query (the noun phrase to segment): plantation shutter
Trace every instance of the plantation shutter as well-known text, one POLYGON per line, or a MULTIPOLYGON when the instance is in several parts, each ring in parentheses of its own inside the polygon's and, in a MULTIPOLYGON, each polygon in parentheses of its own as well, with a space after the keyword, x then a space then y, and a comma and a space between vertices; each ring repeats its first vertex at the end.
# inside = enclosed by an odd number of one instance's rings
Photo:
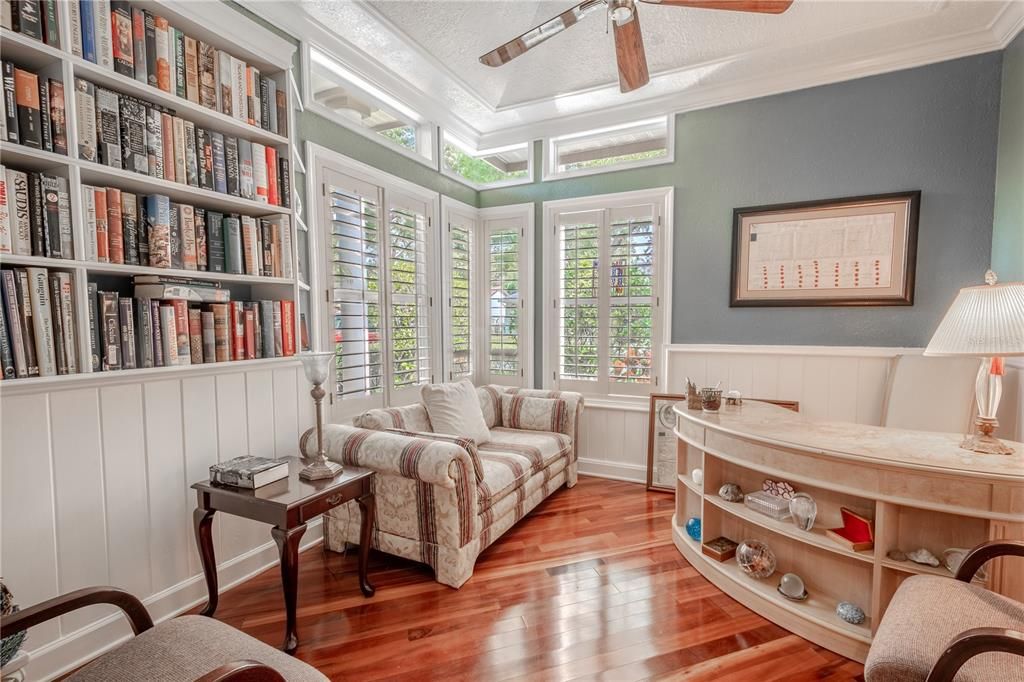
POLYGON ((336 355, 336 396, 343 400, 363 400, 367 407, 384 405, 384 341, 381 325, 381 306, 382 302, 380 253, 381 247, 380 217, 381 191, 378 187, 338 173, 326 171, 324 189, 326 222, 329 227, 329 257, 332 297, 333 343, 336 355))
POLYGON ((652 370, 652 331, 654 318, 655 238, 655 217, 652 204, 609 210, 608 215, 608 234, 609 258, 603 272, 608 287, 607 342, 608 364, 606 374, 610 383, 608 393, 647 393, 651 384, 652 370))
POLYGON ((387 311, 390 322, 389 332, 391 391, 390 403, 401 404, 401 394, 422 384, 431 382, 430 313, 432 298, 428 289, 428 266, 429 252, 427 207, 424 201, 392 193, 388 201, 387 247, 388 259, 387 288, 387 311))
POLYGON ((495 383, 521 385, 524 381, 523 352, 521 333, 523 320, 524 302, 522 298, 524 273, 522 248, 524 236, 524 228, 522 219, 492 219, 485 223, 485 263, 487 268, 486 289, 487 300, 483 302, 487 309, 486 320, 487 341, 485 351, 488 381, 495 383))
POLYGON ((448 350, 448 378, 453 381, 465 378, 472 378, 474 369, 473 354, 474 348, 471 292, 474 285, 472 261, 473 247, 473 221, 469 218, 452 212, 449 217, 447 236, 447 280, 449 299, 447 326, 448 350))

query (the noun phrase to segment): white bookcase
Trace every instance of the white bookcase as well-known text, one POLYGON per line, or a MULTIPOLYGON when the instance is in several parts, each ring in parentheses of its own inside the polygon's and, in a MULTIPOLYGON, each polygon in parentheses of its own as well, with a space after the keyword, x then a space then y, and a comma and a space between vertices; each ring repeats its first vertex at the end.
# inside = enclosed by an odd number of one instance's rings
POLYGON ((0 29, 0 57, 48 78, 59 79, 64 85, 68 156, 0 141, 0 165, 24 171, 43 171, 67 178, 70 192, 75 259, 66 259, 0 254, 0 266, 7 267, 33 266, 71 273, 73 281, 78 344, 79 374, 15 379, 2 382, 5 394, 14 388, 101 380, 106 377, 128 378, 150 374, 208 371, 222 365, 259 364, 293 361, 294 357, 236 361, 200 365, 91 372, 87 283, 95 280, 129 293, 133 275, 150 274, 186 277, 217 282, 231 291, 233 300, 277 299, 294 301, 296 350, 301 350, 300 324, 302 292, 310 289, 300 278, 299 252, 305 242, 298 239, 301 221, 297 219, 296 174, 302 166, 296 163, 295 123, 291 66, 295 45, 250 21, 224 3, 209 1, 195 2, 163 0, 131 3, 168 19, 169 23, 189 36, 205 41, 259 69, 287 94, 287 136, 279 135, 151 86, 71 54, 69 3, 58 2, 62 49, 5 29, 0 29), (209 130, 246 139, 275 148, 279 156, 290 160, 292 197, 288 209, 79 159, 74 87, 76 77, 171 109, 179 116, 209 130), (291 215, 293 278, 266 277, 86 261, 85 225, 81 189, 83 184, 112 187, 138 194, 164 194, 173 202, 184 203, 214 211, 259 217, 284 214, 291 215))

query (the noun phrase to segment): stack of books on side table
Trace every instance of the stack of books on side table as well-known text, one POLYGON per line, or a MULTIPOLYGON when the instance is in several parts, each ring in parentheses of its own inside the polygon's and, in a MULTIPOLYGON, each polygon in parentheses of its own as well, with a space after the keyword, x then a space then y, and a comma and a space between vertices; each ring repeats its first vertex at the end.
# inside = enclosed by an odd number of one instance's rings
POLYGON ((241 488, 256 489, 288 477, 289 473, 288 461, 249 456, 240 456, 222 463, 210 465, 210 479, 213 483, 241 488))

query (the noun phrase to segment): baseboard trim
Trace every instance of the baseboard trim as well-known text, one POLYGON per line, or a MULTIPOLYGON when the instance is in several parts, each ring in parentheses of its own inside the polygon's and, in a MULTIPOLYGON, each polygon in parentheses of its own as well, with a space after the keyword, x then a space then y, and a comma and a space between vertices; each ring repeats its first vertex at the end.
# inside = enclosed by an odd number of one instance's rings
MULTIPOLYGON (((30 652, 30 662, 26 669, 27 679, 51 680, 71 672, 130 638, 132 634, 127 622, 118 611, 30 652)), ((207 597, 204 577, 199 573, 143 600, 155 623, 177 616, 206 601, 207 597)), ((221 594, 278 563, 278 549, 272 540, 218 565, 218 579, 221 594)), ((301 552, 319 543, 322 538, 322 520, 317 519, 309 525, 300 547, 301 552)))
POLYGON ((581 475, 585 475, 613 480, 642 483, 646 483, 646 466, 583 458, 578 458, 578 470, 581 475))

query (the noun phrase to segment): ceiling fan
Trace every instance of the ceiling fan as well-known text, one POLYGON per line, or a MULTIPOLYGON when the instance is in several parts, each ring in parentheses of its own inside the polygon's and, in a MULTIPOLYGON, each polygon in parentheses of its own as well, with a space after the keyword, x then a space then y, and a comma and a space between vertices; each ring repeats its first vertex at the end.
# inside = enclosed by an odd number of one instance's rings
MULTIPOLYGON (((479 62, 492 67, 499 67, 567 29, 598 9, 606 8, 614 31, 620 88, 623 93, 638 89, 649 82, 649 75, 637 10, 634 0, 582 0, 584 1, 480 57, 479 62)), ((784 13, 794 0, 640 0, 646 3, 679 7, 775 14, 784 13)))

